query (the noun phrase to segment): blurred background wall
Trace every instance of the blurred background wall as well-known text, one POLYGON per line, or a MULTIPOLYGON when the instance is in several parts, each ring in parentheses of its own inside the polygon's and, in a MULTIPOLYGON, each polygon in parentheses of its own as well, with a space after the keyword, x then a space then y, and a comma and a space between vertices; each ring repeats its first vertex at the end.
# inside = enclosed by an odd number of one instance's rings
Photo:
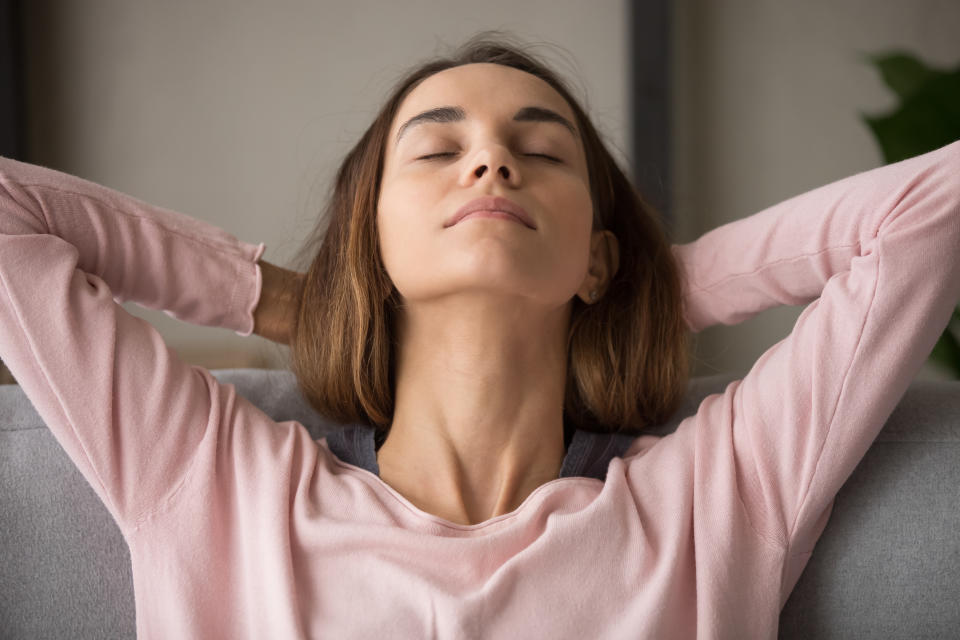
MULTIPOLYGON (((808 0, 804 2, 744 0, 577 1, 570 0, 462 2, 449 0, 324 2, 209 0, 37 0, 21 3, 27 126, 25 159, 71 173, 223 227, 244 241, 266 243, 265 260, 282 265, 291 258, 312 225, 340 160, 368 126, 391 84, 413 63, 445 51, 481 29, 503 29, 530 43, 556 43, 536 50, 566 75, 628 173, 661 176, 675 242, 687 242, 708 230, 815 187, 882 164, 881 154, 857 112, 876 114, 892 107, 895 99, 858 55, 902 47, 933 64, 951 66, 960 62, 960 3, 955 0, 808 0), (648 160, 642 140, 661 130, 635 113, 630 89, 664 64, 668 85, 662 110, 669 120, 664 166, 648 160), (662 54, 636 47, 663 31, 662 54), (668 15, 664 27, 654 20, 658 8, 668 15)), ((207 367, 282 366, 286 350, 256 336, 241 338, 227 331, 189 325, 128 303, 127 311, 150 320, 184 359, 207 367)), ((714 327, 698 335, 695 373, 745 372, 763 351, 789 333, 802 308, 786 307, 768 311, 736 327, 714 327)))
MULTIPOLYGON (((673 3, 673 181, 672 202, 679 241, 686 242, 713 228, 832 181, 884 164, 880 150, 858 113, 876 115, 890 110, 898 103, 875 70, 859 59, 861 53, 876 53, 894 48, 909 51, 934 66, 956 67, 960 61, 960 3, 956 0, 806 0, 802 1, 722 0, 679 0, 673 3)), ((765 350, 789 334, 803 307, 775 307, 735 327, 712 327, 698 335, 697 372, 731 371, 745 373, 765 350)), ((939 378, 939 372, 928 364, 920 376, 939 378)))
MULTIPOLYGON (((512 0, 387 2, 380 0, 354 0, 350 2, 201 0, 40 0, 23 3, 27 60, 28 160, 82 177, 221 226, 245 242, 266 242, 265 261, 285 265, 312 226, 340 161, 372 121, 389 88, 409 66, 436 53, 444 53, 480 29, 505 29, 528 43, 548 42, 560 45, 539 50, 573 81, 578 97, 586 95, 591 114, 623 162, 628 162, 622 141, 628 139, 626 6, 620 1, 543 0, 517 3, 512 0)), ((126 303, 128 312, 150 320, 184 359, 210 367, 273 366, 283 362, 285 349, 256 336, 242 338, 228 331, 187 325, 164 314, 126 303)))

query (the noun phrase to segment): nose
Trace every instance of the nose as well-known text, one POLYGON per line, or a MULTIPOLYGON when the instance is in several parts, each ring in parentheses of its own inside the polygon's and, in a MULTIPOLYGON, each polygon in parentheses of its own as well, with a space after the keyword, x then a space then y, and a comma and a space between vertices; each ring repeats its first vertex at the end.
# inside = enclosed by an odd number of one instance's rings
POLYGON ((502 180, 511 186, 519 186, 520 178, 519 169, 510 153, 499 147, 482 149, 475 155, 471 163, 467 164, 462 182, 466 185, 483 179, 492 180, 502 180))
MULTIPOLYGON (((485 173, 487 169, 487 165, 479 165, 474 171, 476 177, 480 178, 485 173)), ((502 176, 506 179, 510 179, 510 169, 506 165, 502 165, 499 169, 502 176)))

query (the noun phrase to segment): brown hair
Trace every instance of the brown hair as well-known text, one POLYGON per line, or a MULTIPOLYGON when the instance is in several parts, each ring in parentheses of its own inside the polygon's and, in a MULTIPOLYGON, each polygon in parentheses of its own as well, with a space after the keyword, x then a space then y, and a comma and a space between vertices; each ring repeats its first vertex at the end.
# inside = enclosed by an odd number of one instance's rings
POLYGON ((290 344, 291 365, 303 395, 318 412, 340 423, 372 423, 384 438, 394 414, 396 321, 401 300, 382 263, 377 236, 376 211, 389 129, 402 100, 424 79, 440 71, 465 64, 485 62, 516 68, 548 82, 570 104, 585 147, 594 212, 594 229, 609 229, 618 239, 621 263, 602 300, 590 306, 574 296, 568 338, 568 374, 565 397, 565 421, 585 430, 631 432, 666 421, 678 407, 688 382, 689 334, 682 315, 681 275, 658 214, 643 200, 607 150, 586 114, 555 72, 522 49, 486 32, 472 37, 451 56, 431 60, 409 71, 395 86, 378 115, 341 164, 324 214, 297 256, 310 259, 304 290, 290 344))

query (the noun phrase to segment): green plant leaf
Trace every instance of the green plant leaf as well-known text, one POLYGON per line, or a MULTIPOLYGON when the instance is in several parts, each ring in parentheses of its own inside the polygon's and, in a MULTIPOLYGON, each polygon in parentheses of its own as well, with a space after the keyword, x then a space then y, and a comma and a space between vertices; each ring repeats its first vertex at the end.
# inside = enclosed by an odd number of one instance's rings
POLYGON ((930 360, 948 369, 955 378, 960 379, 960 341, 953 334, 949 327, 942 335, 934 347, 930 355, 930 360))
POLYGON ((944 74, 943 70, 932 68, 914 56, 906 52, 898 51, 892 51, 879 54, 863 54, 862 57, 875 66, 886 84, 901 100, 906 100, 925 84, 935 77, 944 74))
POLYGON ((960 138, 960 69, 952 72, 931 76, 906 99, 898 109, 885 115, 873 116, 861 113, 861 117, 874 134, 880 146, 886 163, 892 163, 934 150, 960 138))

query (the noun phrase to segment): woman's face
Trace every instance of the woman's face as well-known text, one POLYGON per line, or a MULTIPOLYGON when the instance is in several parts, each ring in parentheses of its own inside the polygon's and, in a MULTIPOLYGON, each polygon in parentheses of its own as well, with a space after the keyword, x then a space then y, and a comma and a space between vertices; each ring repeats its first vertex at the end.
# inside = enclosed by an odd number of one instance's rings
POLYGON ((478 63, 447 69, 425 79, 404 99, 391 125, 377 211, 380 248, 386 270, 407 304, 458 295, 480 295, 517 302, 519 297, 553 308, 567 304, 583 285, 589 263, 593 214, 585 154, 572 110, 549 84, 526 72, 496 64, 478 63), (535 228, 504 218, 473 216, 447 227, 450 220, 464 204, 483 196, 503 197, 524 208, 535 228), (442 111, 418 118, 420 114, 438 109, 442 111))

